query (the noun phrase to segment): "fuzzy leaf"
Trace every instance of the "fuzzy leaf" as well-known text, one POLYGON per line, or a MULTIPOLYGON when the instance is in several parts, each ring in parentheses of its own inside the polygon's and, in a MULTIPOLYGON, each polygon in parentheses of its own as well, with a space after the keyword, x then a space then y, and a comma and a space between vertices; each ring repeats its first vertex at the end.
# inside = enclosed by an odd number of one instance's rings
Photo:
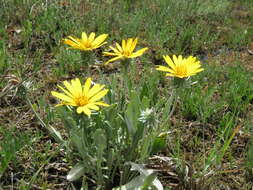
POLYGON ((115 190, 141 190, 148 189, 148 187, 154 187, 158 190, 163 190, 163 187, 161 183, 157 178, 155 172, 154 174, 154 170, 144 168, 144 166, 140 164, 138 164, 131 162, 126 163, 129 164, 132 166, 131 170, 136 170, 141 173, 140 174, 140 175, 131 180, 130 182, 120 187, 112 189, 115 190))
POLYGON ((93 145, 97 147, 97 152, 99 159, 102 159, 102 156, 104 151, 106 147, 107 141, 106 143, 106 138, 104 130, 100 129, 98 129, 94 132, 93 136, 94 134, 94 142, 95 144, 93 145))
POLYGON ((67 176, 67 180, 72 181, 74 181, 78 179, 82 176, 83 176, 84 172, 84 168, 82 164, 79 163, 73 167, 70 171, 67 176))

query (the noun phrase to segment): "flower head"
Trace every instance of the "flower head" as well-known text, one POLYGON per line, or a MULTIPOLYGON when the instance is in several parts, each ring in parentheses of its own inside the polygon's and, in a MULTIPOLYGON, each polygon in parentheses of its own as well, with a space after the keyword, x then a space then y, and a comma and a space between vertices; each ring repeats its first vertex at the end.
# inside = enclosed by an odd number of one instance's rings
POLYGON ((126 40, 122 40, 122 45, 120 46, 117 42, 116 44, 116 48, 115 48, 111 46, 110 45, 110 49, 114 52, 104 52, 102 53, 106 56, 115 56, 115 57, 107 61, 105 64, 107 64, 114 61, 121 59, 123 59, 134 58, 142 55, 148 48, 143 48, 135 52, 133 52, 137 44, 138 40, 138 38, 132 39, 134 38, 129 38, 126 40))
POLYGON ((66 89, 58 85, 58 86, 63 92, 64 93, 59 93, 55 91, 52 91, 51 94, 56 97, 62 100, 62 102, 56 106, 68 105, 77 107, 77 113, 83 113, 89 116, 91 115, 91 110, 99 111, 99 106, 105 106, 105 107, 109 106, 109 105, 99 100, 106 95, 108 91, 107 89, 103 89, 105 85, 95 84, 91 86, 92 83, 91 78, 88 78, 85 83, 83 87, 80 81, 77 77, 76 79, 71 80, 71 82, 64 81, 63 83, 66 88, 66 89))
POLYGON ((138 120, 142 122, 143 123, 145 123, 152 120, 154 118, 153 115, 154 110, 152 108, 150 109, 148 108, 144 110, 141 110, 140 116, 138 120))
POLYGON ((108 36, 108 34, 104 34, 100 35, 96 38, 95 39, 95 34, 94 32, 90 33, 89 38, 85 32, 82 32, 81 39, 70 36, 66 37, 68 38, 63 39, 63 43, 72 46, 69 48, 74 49, 76 49, 84 51, 92 51, 90 50, 96 49, 103 45, 107 43, 108 42, 104 42, 105 40, 108 36))
POLYGON ((157 70, 167 72, 166 76, 171 76, 175 77, 182 78, 188 77, 196 74, 204 70, 201 66, 200 61, 197 60, 196 57, 190 56, 187 58, 183 58, 180 54, 177 58, 176 55, 173 55, 173 62, 172 59, 167 55, 165 56, 163 56, 163 57, 168 65, 169 66, 165 66, 157 65, 159 66, 155 69, 157 70))

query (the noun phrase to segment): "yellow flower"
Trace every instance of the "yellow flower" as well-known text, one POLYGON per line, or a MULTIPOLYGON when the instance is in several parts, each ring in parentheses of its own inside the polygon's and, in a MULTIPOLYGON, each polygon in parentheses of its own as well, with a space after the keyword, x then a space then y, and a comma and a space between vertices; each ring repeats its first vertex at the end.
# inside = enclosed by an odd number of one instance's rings
POLYGON ((105 64, 107 64, 109 63, 120 59, 133 58, 140 56, 149 48, 143 48, 135 52, 133 52, 137 44, 138 40, 137 38, 133 39, 134 38, 130 38, 126 40, 122 40, 122 46, 120 46, 117 42, 116 44, 116 48, 115 48, 111 46, 110 45, 110 49, 114 51, 112 52, 104 52, 102 53, 106 56, 115 56, 115 57, 107 61, 105 64))
POLYGON ((95 34, 93 31, 89 36, 89 38, 85 32, 82 32, 82 34, 81 39, 70 36, 69 36, 65 39, 63 39, 63 43, 72 46, 69 48, 74 49, 76 49, 84 51, 90 51, 94 49, 96 49, 103 45, 107 43, 108 42, 104 42, 105 40, 108 36, 108 34, 104 34, 100 35, 96 38, 95 39, 95 34))
POLYGON ((204 70, 201 66, 200 61, 197 60, 196 57, 190 56, 187 58, 183 58, 180 54, 177 58, 176 55, 173 55, 173 62, 172 59, 167 55, 165 56, 163 56, 163 57, 168 65, 168 67, 159 65, 156 69, 157 70, 167 72, 166 76, 171 76, 175 77, 182 78, 188 77, 196 74, 204 70))
POLYGON ((62 102, 56 106, 68 105, 77 107, 77 113, 83 113, 89 116, 91 115, 91 110, 96 110, 96 111, 100 110, 98 106, 105 106, 105 107, 109 106, 109 105, 99 100, 106 95, 108 91, 107 89, 103 89, 105 85, 95 84, 91 86, 92 82, 91 78, 88 78, 85 83, 83 87, 80 81, 77 77, 76 79, 71 80, 71 82, 64 81, 63 83, 66 88, 66 89, 58 85, 58 87, 65 93, 59 93, 55 91, 52 91, 51 94, 56 97, 62 100, 62 102))

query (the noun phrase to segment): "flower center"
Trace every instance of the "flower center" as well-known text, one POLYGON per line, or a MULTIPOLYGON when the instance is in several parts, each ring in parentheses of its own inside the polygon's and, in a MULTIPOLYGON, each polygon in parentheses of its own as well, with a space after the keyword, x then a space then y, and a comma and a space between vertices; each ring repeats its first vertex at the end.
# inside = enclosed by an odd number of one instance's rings
POLYGON ((88 41, 85 43, 85 47, 87 48, 91 48, 92 47, 92 43, 88 41))
POLYGON ((185 65, 181 65, 177 67, 176 68, 176 74, 179 76, 187 76, 187 67, 185 65))
POLYGON ((126 58, 127 57, 131 56, 132 53, 129 51, 124 51, 123 54, 126 58))
POLYGON ((83 106, 88 104, 89 102, 87 98, 88 97, 82 96, 77 97, 75 98, 75 102, 77 105, 78 106, 83 106))

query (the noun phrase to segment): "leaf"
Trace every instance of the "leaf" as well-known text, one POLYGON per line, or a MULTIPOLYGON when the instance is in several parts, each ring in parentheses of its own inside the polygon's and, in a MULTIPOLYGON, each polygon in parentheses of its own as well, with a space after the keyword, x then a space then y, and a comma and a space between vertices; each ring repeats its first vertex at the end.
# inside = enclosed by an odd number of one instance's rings
POLYGON ((152 173, 154 174, 151 174, 147 176, 146 175, 142 186, 142 188, 143 190, 146 189, 148 189, 148 187, 152 186, 154 181, 156 178, 156 174, 152 173))
POLYGON ((148 185, 148 183, 150 187, 151 184, 151 179, 152 181, 152 185, 158 190, 163 190, 163 187, 161 183, 156 177, 155 172, 154 174, 154 170, 150 169, 148 169, 144 168, 144 166, 140 164, 132 163, 134 162, 129 162, 130 165, 131 163, 132 168, 130 169, 135 170, 140 171, 141 175, 145 175, 146 177, 145 181, 143 182, 143 186, 148 185))
POLYGON ((104 134, 105 134, 105 133, 103 129, 96 129, 96 130, 93 135, 94 140, 96 144, 101 144, 105 145, 106 143, 106 138, 104 134))
POLYGON ((147 176, 143 175, 138 176, 133 179, 128 183, 120 187, 114 188, 112 189, 115 190, 141 190, 148 189, 148 187, 153 186, 158 190, 163 190, 163 186, 162 185, 158 179, 156 179, 156 175, 154 173, 147 176))
POLYGON ((151 184, 152 184, 152 180, 151 182, 150 179, 152 178, 148 179, 148 181, 145 182, 145 181, 148 177, 144 175, 139 175, 141 176, 138 176, 133 179, 128 183, 120 187, 112 189, 115 190, 142 190, 143 188, 144 183, 146 186, 145 185, 146 189, 148 186, 146 185, 151 184))
POLYGON ((147 82, 145 82, 142 87, 140 94, 140 98, 143 99, 143 97, 145 97, 149 95, 148 88, 148 87, 146 83, 147 82))
POLYGON ((147 169, 143 166, 145 165, 139 164, 137 164, 133 162, 128 162, 125 164, 130 164, 131 166, 131 170, 138 171, 139 173, 144 175, 147 176, 153 173, 154 170, 150 169, 147 169))
POLYGON ((132 136, 135 134, 136 130, 136 128, 134 126, 132 122, 132 119, 131 121, 127 115, 125 115, 125 121, 128 129, 128 133, 132 136))
POLYGON ((127 106, 127 108, 125 114, 125 120, 127 124, 130 134, 134 134, 136 132, 138 123, 138 119, 140 114, 140 108, 141 103, 139 98, 139 94, 137 92, 133 91, 131 91, 130 98, 130 102, 127 106))
POLYGON ((142 99, 142 104, 141 102, 142 109, 146 109, 150 107, 150 99, 148 97, 144 96, 142 99))
POLYGON ((61 142, 64 143, 65 142, 62 137, 59 131, 58 131, 53 127, 49 125, 48 124, 48 129, 54 137, 56 140, 57 138, 57 142, 61 142))
POLYGON ((72 181, 74 181, 78 179, 82 176, 84 175, 84 168, 82 164, 79 163, 75 165, 70 171, 67 176, 67 180, 72 181))
POLYGON ((164 106, 162 117, 162 121, 168 121, 166 120, 171 118, 168 118, 168 117, 173 105, 173 101, 175 101, 175 91, 173 91, 172 94, 168 99, 164 106))
POLYGON ((68 129, 66 130, 70 130, 74 128, 74 129, 78 127, 78 125, 76 121, 74 119, 73 115, 69 114, 66 110, 66 108, 62 107, 58 107, 57 110, 57 112, 59 115, 64 124, 64 128, 65 127, 68 129))
POLYGON ((153 186, 158 190, 163 190, 163 187, 161 183, 157 178, 155 172, 154 174, 154 170, 144 168, 144 166, 140 164, 137 164, 132 162, 128 162, 125 164, 129 164, 132 166, 131 169, 132 170, 136 170, 141 173, 140 174, 140 175, 131 180, 130 182, 120 187, 115 188, 112 190, 141 190, 148 189, 148 187, 153 186))
POLYGON ((97 151, 99 152, 97 152, 99 157, 102 157, 103 152, 106 147, 107 142, 106 139, 105 133, 103 129, 98 129, 94 132, 93 136, 94 140, 94 146, 98 147, 97 148, 97 151))

